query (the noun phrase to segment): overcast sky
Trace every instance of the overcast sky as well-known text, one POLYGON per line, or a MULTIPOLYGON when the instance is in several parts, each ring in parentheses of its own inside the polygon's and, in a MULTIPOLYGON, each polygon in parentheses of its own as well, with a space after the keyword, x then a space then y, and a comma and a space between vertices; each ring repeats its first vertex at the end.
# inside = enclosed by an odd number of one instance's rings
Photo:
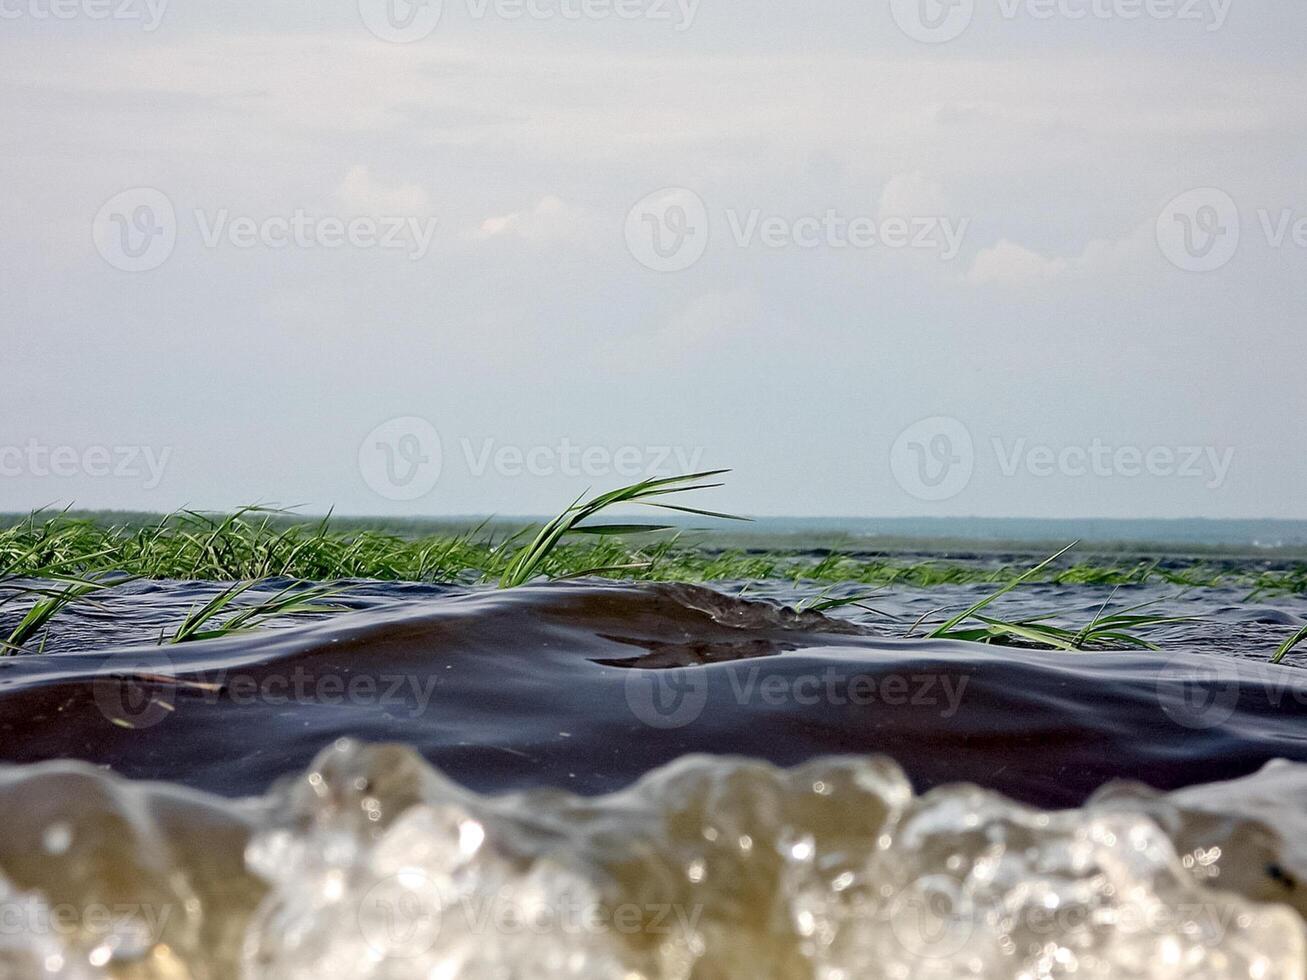
POLYGON ((158 510, 268 502, 356 514, 540 513, 583 492, 685 467, 734 467, 729 487, 706 502, 752 514, 1306 518, 1307 300, 1307 5, 1273 0, 893 0, 447 0, 411 8, 406 0, 259 3, 220 0, 0 0, 0 511, 54 504, 158 510))

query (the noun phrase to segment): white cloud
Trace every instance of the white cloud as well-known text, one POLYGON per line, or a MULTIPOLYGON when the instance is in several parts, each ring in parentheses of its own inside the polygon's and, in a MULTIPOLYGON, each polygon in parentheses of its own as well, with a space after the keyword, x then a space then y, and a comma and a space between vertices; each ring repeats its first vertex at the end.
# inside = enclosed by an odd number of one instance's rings
POLYGON ((1132 267, 1136 268, 1150 256, 1151 225, 1142 225, 1129 235, 1115 240, 1100 239, 1089 242, 1079 255, 1070 257, 1048 256, 1005 238, 978 252, 967 275, 968 281, 976 285, 995 284, 1010 287, 1018 287, 1064 279, 1111 278, 1132 267))
POLYGON ((548 195, 542 199, 531 209, 486 218, 477 229, 475 237, 482 240, 500 237, 513 237, 531 241, 550 240, 570 237, 580 229, 581 215, 556 196, 548 195))
POLYGON ((670 319, 658 335, 658 344, 677 350, 719 346, 721 341, 736 336, 755 323, 759 308, 758 297, 751 289, 715 290, 697 298, 670 319))
POLYGON ((417 184, 384 184, 372 177, 367 167, 358 164, 350 169, 335 193, 336 202, 350 214, 378 216, 415 216, 428 214, 430 209, 429 197, 424 188, 417 184))
MULTIPOLYGON (((1049 441, 1099 433, 1144 440, 1125 420, 1114 434, 1093 399, 1022 417, 1039 397, 1091 369, 1122 420, 1150 418, 1178 403, 1187 429, 1175 438, 1216 445, 1238 437, 1247 482, 1218 500, 1124 489, 1109 505, 1128 513, 1301 510, 1305 440, 1256 442, 1260 418, 1307 406, 1291 374, 1307 352, 1300 256, 1246 241, 1237 267, 1209 277, 1181 275, 1160 256, 1153 229, 1160 204, 1197 182, 1223 187, 1247 209, 1301 204, 1297 169, 1307 85, 1282 24, 1246 61, 1226 43, 1269 24, 1247 17, 1198 49, 1080 25, 1064 45, 991 44, 983 30, 958 47, 911 45, 892 28, 878 38, 857 19, 871 4, 813 14, 794 5, 713 5, 717 21, 690 39, 661 32, 635 44, 635 25, 445 24, 427 44, 388 45, 369 36, 354 13, 337 31, 247 2, 194 1, 155 35, 44 23, 5 37, 0 67, 0 127, 23 152, 0 155, 0 337, 6 338, 14 405, 48 406, 39 418, 0 412, 16 434, 72 441, 90 416, 123 442, 138 441, 141 422, 167 418, 177 429, 177 497, 131 500, 156 509, 204 499, 216 506, 298 491, 266 483, 257 445, 221 460, 205 447, 225 440, 223 415, 207 409, 231 390, 268 388, 269 363, 235 356, 249 338, 271 337, 277 352, 278 439, 331 447, 298 459, 314 492, 361 513, 378 502, 359 495, 349 428, 323 426, 310 392, 340 363, 363 374, 332 404, 342 417, 433 413, 483 403, 487 383, 508 384, 503 413, 530 416, 532 378, 578 376, 577 363, 596 368, 559 391, 563 414, 593 416, 589 383, 614 366, 637 385, 681 378, 675 411, 711 423, 712 437, 744 465, 805 476, 847 450, 847 434, 822 418, 870 419, 866 392, 925 417, 943 411, 1049 427, 1049 441), (963 257, 944 265, 929 253, 735 249, 721 221, 726 208, 794 216, 828 210, 937 211, 971 221, 963 257), (194 209, 265 219, 303 208, 349 218, 348 210, 440 217, 442 251, 418 263, 381 250, 201 249, 194 209), (168 193, 183 223, 176 256, 146 277, 124 277, 96 254, 89 224, 106 199, 139 185, 168 193), (639 266, 622 245, 630 204, 664 186, 694 187, 715 220, 708 254, 693 270, 661 276, 639 266), (722 412, 727 390, 770 390, 819 358, 827 384, 819 410, 786 409, 813 436, 794 446, 753 412, 722 412), (148 377, 162 335, 174 359, 219 358, 203 386, 157 386, 148 377), (144 397, 92 404, 104 374, 144 397), (297 21, 291 33, 260 32, 261 11, 297 21), (800 18, 803 30, 758 34, 771 15, 800 18), (54 380, 41 367, 53 347, 70 368, 54 380), (813 46, 819 24, 849 43, 813 46), (108 337, 114 342, 104 358, 77 357, 108 337), (246 483, 224 482, 228 466, 250 475, 246 483), (49 414, 65 419, 67 435, 49 430, 49 414), (360 337, 377 355, 359 361, 360 337)), ((1057 508, 1047 491, 1021 497, 997 482, 957 501, 976 514, 1057 508)), ((851 513, 900 505, 863 496, 858 481, 825 480, 803 506, 851 513)), ((594 438, 623 443, 649 413, 638 393, 597 415, 594 438)), ((430 500, 429 509, 474 512, 488 504, 474 492, 430 500)), ((740 506, 779 509, 795 504, 744 485, 740 506)), ((553 498, 523 483, 513 506, 547 510, 553 498)), ((105 491, 89 483, 66 491, 88 505, 105 491)), ((38 503, 0 485, 11 510, 38 503)), ((1098 499, 1061 503, 1099 511, 1098 499)), ((764 394, 758 411, 782 413, 764 394)))
POLYGON ((969 281, 975 284, 985 284, 994 283, 1011 286, 1020 285, 1059 278, 1067 273, 1072 264, 1066 258, 1050 258, 1003 238, 994 245, 981 250, 976 256, 968 276, 969 281))
POLYGON ((883 189, 879 204, 879 212, 882 218, 894 217, 901 218, 940 216, 949 215, 947 198, 941 186, 927 177, 919 169, 890 178, 883 189))

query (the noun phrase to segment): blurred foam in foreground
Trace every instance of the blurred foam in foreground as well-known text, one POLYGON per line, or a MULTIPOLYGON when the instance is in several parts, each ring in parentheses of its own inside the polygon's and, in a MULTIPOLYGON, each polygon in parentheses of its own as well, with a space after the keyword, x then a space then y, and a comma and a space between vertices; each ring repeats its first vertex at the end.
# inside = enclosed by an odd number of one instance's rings
POLYGON ((337 742, 304 775, 284 782, 265 798, 236 803, 165 785, 127 782, 85 765, 59 763, 0 769, 0 805, 9 816, 0 846, 0 976, 171 978, 606 978, 1121 977, 1304 977, 1303 864, 1298 829, 1307 792, 1307 767, 1278 763, 1248 780, 1164 796, 1118 783, 1079 810, 1043 813, 969 786, 947 787, 915 798, 903 773, 888 759, 827 759, 790 770, 731 759, 690 756, 616 795, 591 800, 546 790, 489 799, 451 784, 407 748, 337 742))

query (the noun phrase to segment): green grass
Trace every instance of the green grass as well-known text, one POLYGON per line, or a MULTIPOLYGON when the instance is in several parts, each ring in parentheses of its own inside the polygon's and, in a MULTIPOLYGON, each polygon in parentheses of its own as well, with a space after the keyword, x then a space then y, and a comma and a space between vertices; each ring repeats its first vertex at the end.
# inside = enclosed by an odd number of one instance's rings
POLYGON ((251 580, 232 585, 204 603, 196 605, 170 637, 161 638, 161 642, 182 643, 215 638, 256 629, 277 618, 292 615, 318 615, 342 611, 344 607, 322 602, 326 598, 346 592, 348 587, 327 585, 309 586, 293 584, 282 589, 270 598, 251 605, 235 606, 237 599, 252 589, 264 584, 268 580, 251 580))
MULTIPOLYGON (((105 523, 61 514, 37 513, 0 530, 0 577, 48 578, 57 574, 85 576, 119 573, 153 579, 232 581, 278 577, 318 582, 353 578, 441 583, 499 583, 517 558, 523 540, 540 530, 505 535, 477 531, 413 538, 378 530, 337 527, 330 519, 299 521, 281 511, 248 507, 229 516, 182 511, 145 524, 105 523)), ((704 583, 769 579, 821 585, 849 583, 878 588, 1005 583, 1022 568, 983 561, 927 560, 835 552, 753 551, 701 547, 690 533, 674 537, 634 534, 561 540, 534 565, 542 577, 563 578, 589 572, 616 578, 704 583)), ((1194 563, 1170 567, 1130 560, 1085 562, 1045 568, 1025 581, 1065 585, 1125 586, 1161 583, 1183 588, 1228 586, 1243 590, 1248 599, 1278 595, 1307 595, 1307 565, 1268 570, 1194 563)))
MULTIPOLYGON (((1077 651, 1131 647, 1154 650, 1160 649, 1140 634, 1167 624, 1191 621, 1192 617, 1143 615, 1138 611, 1159 603, 1160 599, 1138 604, 1111 614, 1106 611, 1119 588, 1108 598, 1091 621, 1077 630, 1059 626, 1050 621, 1060 617, 1056 612, 1014 621, 980 614, 996 601, 1046 570, 1075 547, 1073 543, 1029 569, 1019 572, 1007 582, 981 599, 928 630, 924 635, 928 638, 995 644, 1016 644, 1051 650, 1077 651)), ((921 618, 908 631, 909 638, 933 614, 944 610, 934 610, 921 618)))
POLYGON ((980 610, 987 607, 999 598, 1017 588, 1023 583, 1048 567, 1074 547, 1074 543, 1054 555, 1028 570, 1017 575, 1009 582, 989 595, 946 621, 927 634, 930 638, 956 638, 956 631, 958 626, 978 615, 980 610))
POLYGON ((0 607, 20 598, 32 598, 32 603, 25 614, 5 638, 0 638, 0 656, 18 651, 46 627, 52 618, 66 607, 94 593, 128 580, 121 577, 102 581, 83 580, 52 575, 50 581, 63 583, 63 587, 14 585, 7 587, 6 594, 0 598, 0 607))
MULTIPOLYGON (((253 506, 221 518, 184 510, 145 528, 104 527, 58 515, 38 524, 36 515, 0 534, 0 606, 23 596, 37 597, 7 639, 0 640, 0 654, 17 653, 67 605, 121 580, 69 579, 65 589, 23 585, 19 578, 62 579, 64 567, 79 567, 87 577, 102 569, 95 562, 120 570, 128 566, 148 569, 137 574, 155 578, 228 578, 235 568, 257 570, 258 576, 239 581, 194 608, 170 636, 160 635, 160 643, 186 643, 252 630, 284 616, 328 613, 340 609, 321 600, 349 591, 347 586, 303 584, 306 578, 425 578, 434 569, 465 569, 470 559, 481 558, 483 570, 503 564, 498 587, 515 588, 541 576, 558 578, 556 565, 565 537, 575 534, 620 537, 672 530, 668 525, 587 523, 614 505, 635 504, 704 517, 734 520, 744 519, 667 502, 673 495, 722 485, 701 482, 728 471, 720 470, 645 481, 577 502, 541 528, 530 542, 517 548, 512 543, 530 532, 525 528, 501 544, 476 542, 477 530, 449 539, 419 543, 417 552, 405 548, 401 557, 418 563, 414 574, 405 575, 395 561, 397 539, 374 533, 343 537, 331 533, 328 518, 312 526, 277 527, 279 512, 253 506), (297 579, 270 598, 253 604, 238 602, 250 591, 269 582, 276 575, 297 579), (300 572, 303 562, 313 563, 313 575, 300 572)), ((657 549, 635 561, 591 565, 570 573, 574 576, 653 570, 666 551, 657 549)))
POLYGON ((1059 614, 1053 613, 1017 621, 1002 620, 972 612, 968 619, 944 632, 931 632, 930 637, 986 643, 1012 643, 1050 650, 1079 651, 1133 648, 1157 651, 1161 649, 1142 634, 1165 625, 1194 621, 1194 617, 1139 615, 1138 611, 1162 600, 1152 600, 1108 615, 1106 603, 1091 621, 1078 629, 1059 627, 1050 622, 1059 614), (980 627, 967 627, 966 622, 972 620, 979 623, 980 627))
MULTIPOLYGON (((626 536, 672 530, 668 525, 634 524, 590 525, 586 522, 612 506, 637 503, 650 507, 707 517, 736 520, 741 518, 668 503, 662 499, 674 494, 718 487, 723 484, 701 482, 729 471, 717 470, 660 479, 650 479, 599 495, 583 503, 579 498, 565 511, 544 525, 530 543, 520 550, 500 576, 500 588, 515 588, 540 575, 566 535, 575 533, 605 536, 626 536)), ((646 570, 652 561, 639 561, 584 569, 575 575, 593 575, 646 570)))
POLYGON ((1286 656, 1298 646, 1307 640, 1307 626, 1305 626, 1285 640, 1276 653, 1272 660, 1273 663, 1281 663, 1286 656))
MULTIPOLYGON (((1027 569, 976 561, 912 560, 834 552, 786 552, 726 550, 697 546, 684 535, 655 535, 673 528, 659 524, 591 523, 603 510, 632 503, 710 518, 741 519, 668 502, 676 494, 720 485, 709 481, 725 470, 641 482, 577 502, 545 525, 499 535, 482 525, 460 533, 409 537, 373 528, 337 528, 329 518, 306 523, 278 510, 251 506, 225 516, 182 511, 145 523, 107 523, 62 513, 36 512, 0 531, 0 607, 25 597, 34 600, 19 623, 0 643, 0 654, 17 652, 41 633, 61 610, 126 577, 237 582, 193 611, 164 642, 188 642, 255 628, 281 616, 329 612, 339 608, 323 601, 344 588, 301 584, 356 579, 519 586, 531 580, 600 576, 647 581, 717 582, 790 581, 798 587, 829 586, 799 607, 819 612, 854 606, 873 612, 874 591, 832 599, 831 586, 850 583, 871 588, 990 584, 995 588, 979 601, 933 625, 921 620, 906 632, 911 636, 925 623, 927 637, 1072 650, 1124 647, 1156 648, 1140 633, 1181 620, 1144 612, 1147 604, 1109 613, 1110 599, 1091 621, 1076 629, 1054 624, 1056 613, 1012 622, 984 614, 993 602, 1026 583, 1122 587, 1163 582, 1186 588, 1228 586, 1247 590, 1247 598, 1307 594, 1307 565, 1272 570, 1146 561, 1057 565, 1070 547, 1027 569), (276 577, 293 583, 262 603, 238 602, 246 593, 276 577)), ((1276 663, 1307 638, 1306 628, 1281 647, 1276 663)))

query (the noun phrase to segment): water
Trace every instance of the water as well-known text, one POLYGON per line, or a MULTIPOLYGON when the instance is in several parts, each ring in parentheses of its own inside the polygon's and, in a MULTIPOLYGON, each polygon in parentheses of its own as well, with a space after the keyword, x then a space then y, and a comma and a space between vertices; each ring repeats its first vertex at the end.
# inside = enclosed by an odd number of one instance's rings
POLYGON ((1020 545, 1081 541, 1087 546, 1103 545, 1163 547, 1171 555, 1190 550, 1270 551, 1307 549, 1307 521, 1262 519, 982 518, 978 517, 844 518, 770 518, 761 518, 746 530, 758 536, 817 538, 842 534, 850 539, 890 539, 916 542, 927 549, 941 541, 985 543, 1000 549, 1020 545))
MULTIPOLYGON (((984 595, 985 587, 894 591, 835 619, 783 609, 803 592, 785 584, 750 588, 751 601, 693 586, 569 583, 498 592, 418 585, 361 584, 347 615, 193 645, 161 648, 152 642, 216 585, 135 582, 57 620, 44 654, 0 660, 0 808, 0 977, 799 977, 1303 977, 1307 841, 1307 672, 1264 662, 1298 619, 1299 604, 1208 588, 1176 598, 1152 586, 1121 590, 1115 601, 1204 617, 1158 634, 1164 652, 1055 653, 898 638, 925 611, 984 595)), ((1006 598, 1003 614, 1061 609, 1073 622, 1093 617, 1110 591, 1034 585, 1006 598)))

